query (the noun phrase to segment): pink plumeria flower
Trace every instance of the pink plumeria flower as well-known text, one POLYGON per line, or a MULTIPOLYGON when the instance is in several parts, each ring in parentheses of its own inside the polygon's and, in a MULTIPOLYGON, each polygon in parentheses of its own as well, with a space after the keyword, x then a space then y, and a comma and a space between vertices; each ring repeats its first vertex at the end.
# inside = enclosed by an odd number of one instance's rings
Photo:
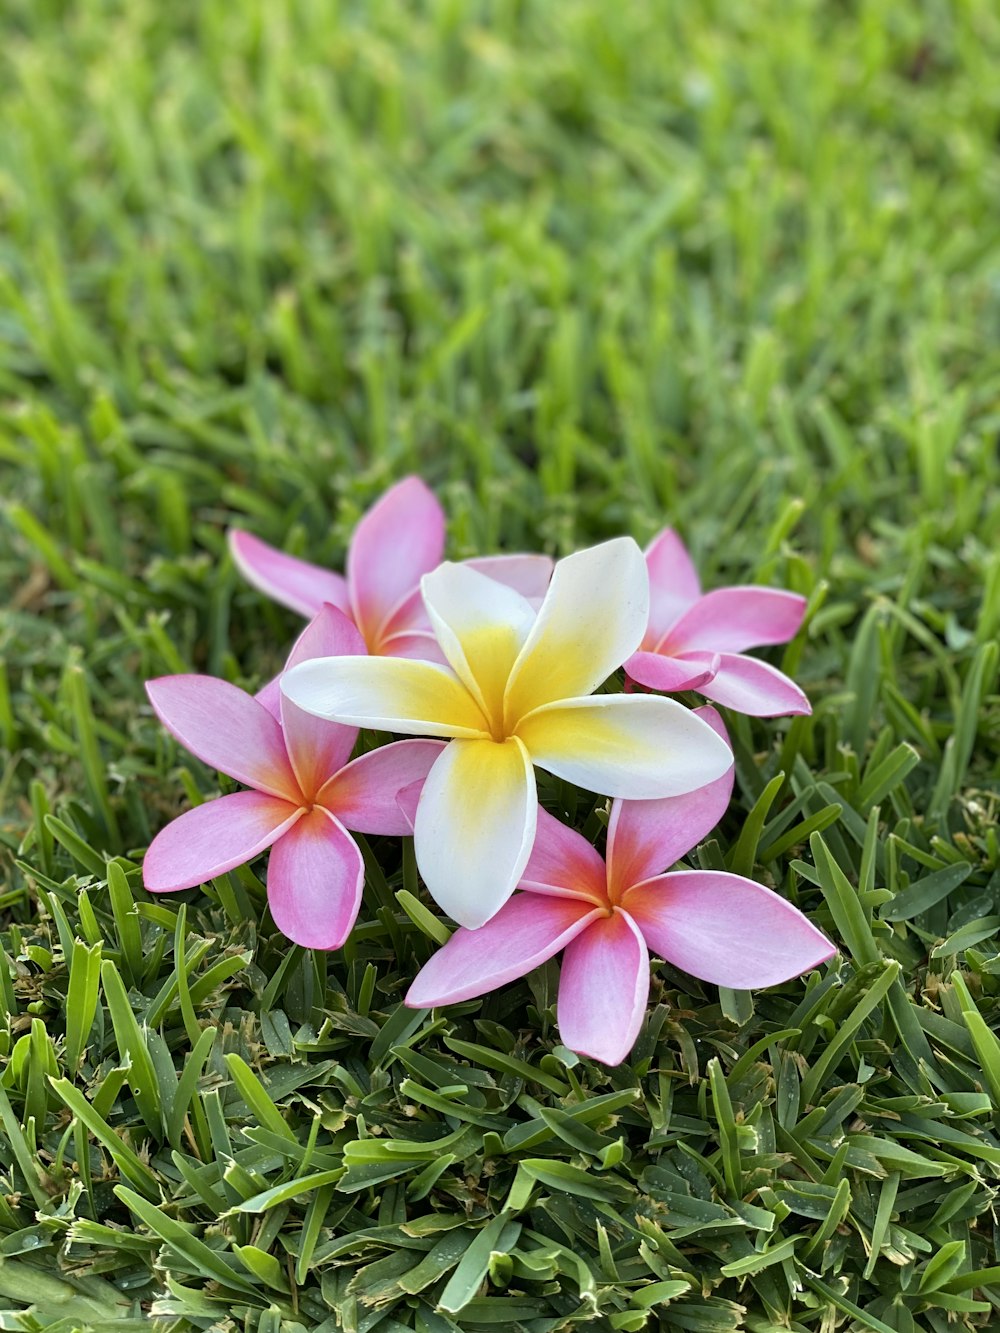
MULTIPOLYGON (((274 681, 256 699, 223 680, 193 674, 162 677, 145 686, 156 715, 177 740, 200 759, 251 789, 216 798, 181 815, 154 837, 142 865, 145 888, 156 893, 193 888, 270 850, 267 878, 268 901, 275 923, 288 938, 305 947, 332 949, 342 946, 357 918, 364 881, 363 855, 349 832, 396 835, 410 834, 420 784, 443 747, 436 741, 398 741, 349 761, 358 732, 355 728, 318 720, 282 697, 274 681)), ((299 638, 289 659, 289 666, 319 654, 364 655, 364 645, 355 627, 334 607, 325 607, 299 638)))
MULTIPOLYGON (((516 895, 485 925, 478 930, 459 929, 419 972, 404 1001, 409 1007, 428 1008, 474 998, 522 976, 564 949, 557 1008, 560 1036, 566 1047, 610 1065, 622 1063, 635 1043, 649 999, 649 950, 692 975, 719 985, 745 989, 774 985, 817 966, 837 952, 831 942, 788 902, 756 882, 727 872, 683 870, 659 874, 692 849, 720 820, 732 795, 733 767, 724 776, 689 794, 651 801, 614 800, 607 839, 607 864, 583 836, 540 809, 536 841, 516 895)), ((723 737, 726 733, 715 709, 703 707, 698 714, 723 737)))
POLYGON ((689 791, 721 775, 732 761, 728 746, 701 718, 675 701, 652 695, 592 694, 637 648, 648 618, 648 579, 640 550, 632 538, 619 538, 560 560, 538 612, 521 594, 463 565, 445 564, 422 579, 423 600, 448 666, 406 659, 337 657, 300 663, 281 681, 284 694, 307 711, 348 724, 401 733, 452 738, 430 771, 415 812, 415 848, 418 867, 432 896, 453 919, 468 927, 481 926, 509 899, 528 860, 535 835, 537 799, 533 764, 587 789, 644 800, 689 791))
POLYGON ((650 581, 650 619, 639 650, 625 665, 628 676, 645 687, 670 693, 693 689, 715 702, 749 715, 766 717, 810 713, 812 708, 801 688, 773 666, 744 654, 747 648, 786 643, 799 631, 806 608, 806 599, 788 591, 759 586, 725 587, 703 594, 692 561, 678 535, 667 528, 655 538, 645 552, 650 581))
MULTIPOLYGON (((347 553, 347 578, 276 550, 256 537, 238 529, 230 529, 229 542, 234 561, 246 579, 261 592, 302 615, 313 617, 325 603, 335 606, 351 619, 361 633, 370 654, 443 660, 425 613, 419 589, 420 578, 441 564, 445 542, 445 516, 437 499, 419 477, 409 476, 390 488, 365 514, 356 527, 347 553)), ((554 562, 544 555, 508 555, 482 558, 467 563, 479 571, 511 587, 537 604, 544 595, 554 562)))

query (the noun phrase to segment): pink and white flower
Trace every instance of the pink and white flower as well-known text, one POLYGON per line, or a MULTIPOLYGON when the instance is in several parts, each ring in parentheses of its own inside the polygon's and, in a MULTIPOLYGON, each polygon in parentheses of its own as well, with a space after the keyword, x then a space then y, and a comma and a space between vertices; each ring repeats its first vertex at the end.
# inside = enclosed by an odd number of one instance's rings
POLYGON ((702 594, 698 575, 679 536, 667 528, 652 541, 645 554, 650 581, 650 618, 639 649, 624 665, 630 678, 648 689, 670 693, 694 689, 711 700, 745 714, 764 717, 811 713, 811 705, 802 690, 777 668, 745 654, 747 648, 786 643, 799 631, 805 612, 807 599, 788 591, 753 585, 721 588, 702 594))
MULTIPOLYGON (((650 951, 694 976, 719 985, 743 989, 771 986, 814 968, 834 954, 836 948, 801 912, 770 890, 742 876, 716 871, 684 870, 659 873, 690 851, 720 820, 732 794, 733 768, 698 790, 660 800, 615 800, 612 806, 605 861, 583 836, 539 808, 536 840, 516 893, 481 929, 459 929, 419 972, 404 1001, 413 1008, 428 1008, 471 999, 516 979, 563 950, 557 1014, 561 1039, 568 1048, 613 1066, 623 1061, 635 1043, 648 1002, 650 951)), ((702 720, 724 738, 726 730, 714 708, 698 709, 702 720)))
MULTIPOLYGON (((246 531, 230 529, 229 542, 234 561, 246 579, 266 595, 302 615, 312 617, 327 603, 342 611, 359 629, 369 654, 443 661, 423 606, 419 588, 420 578, 441 564, 445 542, 445 517, 439 502, 422 480, 411 475, 390 488, 367 512, 357 525, 347 554, 347 577, 281 552, 246 531)), ((481 558, 467 562, 474 569, 512 588, 537 605, 545 593, 554 563, 548 556, 519 554, 481 558)))
POLYGON ((447 665, 398 658, 333 656, 301 663, 285 674, 281 690, 302 709, 345 724, 450 739, 428 774, 415 814, 415 848, 418 867, 433 898, 460 924, 473 928, 486 922, 512 894, 528 860, 535 837, 537 801, 533 764, 590 790, 641 800, 688 792, 723 774, 732 762, 728 746, 701 718, 675 701, 650 695, 593 694, 600 684, 636 650, 648 620, 648 579, 640 550, 632 538, 619 538, 560 560, 539 611, 520 593, 463 565, 445 564, 421 580, 425 607, 447 665))
MULTIPOLYGON (((155 893, 192 888, 251 860, 270 847, 267 881, 268 901, 275 923, 288 938, 304 946, 331 950, 342 945, 357 918, 364 881, 364 861, 351 833, 409 835, 420 787, 443 746, 436 741, 414 740, 392 743, 349 762, 358 729, 315 718, 281 695, 275 680, 256 699, 223 680, 193 674, 160 677, 145 686, 155 712, 170 733, 192 754, 251 789, 219 797, 182 814, 155 837, 142 864, 145 887, 155 893)), ((318 655, 362 656, 366 648, 356 628, 333 606, 324 607, 301 635, 288 660, 288 668, 318 655)))

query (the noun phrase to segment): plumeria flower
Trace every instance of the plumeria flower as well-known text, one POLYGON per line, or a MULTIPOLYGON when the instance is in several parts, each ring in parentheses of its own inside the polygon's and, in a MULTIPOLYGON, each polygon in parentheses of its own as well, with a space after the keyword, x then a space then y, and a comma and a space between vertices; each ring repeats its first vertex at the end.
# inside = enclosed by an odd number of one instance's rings
MULTIPOLYGON (((742 876, 716 871, 682 870, 658 873, 691 850, 717 823, 728 805, 733 783, 733 768, 695 792, 656 801, 616 800, 611 807, 606 862, 583 836, 540 809, 536 841, 516 895, 480 930, 459 929, 419 972, 404 1001, 409 1007, 428 1008, 474 998, 522 976, 563 950, 557 1012, 561 1040, 568 1048, 611 1065, 622 1063, 635 1043, 649 999, 649 950, 692 975, 716 984, 743 989, 771 986, 811 969, 835 954, 835 946, 795 908, 770 890, 742 876)), ((714 708, 697 710, 721 736, 725 730, 714 708)))
POLYGON ((538 613, 521 594, 463 565, 445 564, 421 580, 425 606, 448 666, 406 659, 335 657, 301 663, 286 674, 281 688, 300 708, 343 723, 401 733, 452 738, 428 775, 415 812, 415 848, 418 867, 434 899, 459 923, 472 928, 486 922, 511 895, 528 859, 535 836, 537 801, 533 764, 587 789, 641 800, 690 791, 721 775, 732 761, 728 747, 702 719, 675 701, 655 696, 592 693, 638 646, 648 617, 648 579, 640 550, 632 538, 620 538, 559 561, 538 613))
MULTIPOLYGON (((237 566, 252 586, 301 615, 313 617, 325 603, 336 606, 358 627, 370 654, 443 660, 425 613, 419 590, 420 577, 440 565, 445 545, 445 518, 437 498, 419 478, 410 475, 389 489, 363 516, 354 533, 347 556, 347 578, 281 552, 246 531, 229 530, 230 549, 237 566)), ((479 559, 468 563, 489 576, 512 587, 537 604, 543 596, 553 569, 550 557, 539 555, 506 555, 479 559)))
POLYGON ((628 676, 645 687, 670 693, 694 689, 711 700, 745 714, 764 717, 811 713, 811 705, 802 690, 774 666, 744 654, 747 648, 786 643, 799 631, 806 608, 806 599, 788 591, 759 586, 725 587, 703 594, 696 570, 680 538, 667 528, 647 547, 646 558, 650 581, 650 619, 639 649, 625 665, 628 676))
MULTIPOLYGON (((145 686, 156 715, 177 740, 200 759, 251 789, 216 798, 181 815, 154 837, 143 863, 144 887, 153 892, 177 891, 197 886, 270 850, 267 878, 268 901, 275 923, 290 940, 310 948, 333 949, 342 945, 358 916, 364 880, 363 856, 349 832, 396 835, 410 834, 420 783, 443 748, 439 742, 415 740, 392 743, 348 762, 357 736, 357 729, 316 719, 282 696, 274 682, 256 699, 223 680, 192 674, 160 677, 145 686)), ((288 665, 322 654, 363 655, 365 648, 357 629, 334 607, 325 607, 297 640, 288 665)))

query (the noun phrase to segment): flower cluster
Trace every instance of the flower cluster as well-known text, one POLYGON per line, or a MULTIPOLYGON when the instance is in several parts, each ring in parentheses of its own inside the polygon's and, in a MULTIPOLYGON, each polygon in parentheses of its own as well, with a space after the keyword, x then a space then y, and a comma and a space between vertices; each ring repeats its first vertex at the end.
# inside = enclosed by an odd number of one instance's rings
POLYGON ((795 907, 748 878, 716 871, 670 870, 723 817, 733 786, 733 757, 723 722, 713 706, 691 709, 665 695, 694 689, 713 702, 759 717, 809 712, 807 697, 789 678, 745 650, 790 640, 803 622, 804 598, 767 587, 734 587, 705 592, 677 534, 665 530, 643 554, 631 538, 616 538, 558 561, 529 554, 443 564, 445 517, 429 488, 412 476, 389 490, 359 523, 349 549, 346 578, 281 553, 245 532, 229 534, 233 559, 254 586, 310 619, 280 674, 254 698, 224 681, 189 674, 150 681, 146 689, 159 719, 188 750, 248 788, 188 810, 153 839, 143 866, 147 889, 168 892, 194 887, 270 849, 266 888, 273 919, 290 940, 328 950, 343 945, 358 915, 364 880, 363 858, 350 832, 413 836, 417 865, 429 893, 460 928, 416 976, 405 1003, 425 1008, 483 995, 564 950, 558 1008, 559 1031, 566 1046, 610 1064, 622 1062, 635 1041, 649 994, 649 950, 704 980, 739 988, 771 986, 830 958, 835 948, 795 907), (538 805, 535 768, 612 799, 605 863, 591 844, 538 805), (360 727, 407 737, 351 759, 360 727), (624 668, 625 690, 604 688, 624 668))

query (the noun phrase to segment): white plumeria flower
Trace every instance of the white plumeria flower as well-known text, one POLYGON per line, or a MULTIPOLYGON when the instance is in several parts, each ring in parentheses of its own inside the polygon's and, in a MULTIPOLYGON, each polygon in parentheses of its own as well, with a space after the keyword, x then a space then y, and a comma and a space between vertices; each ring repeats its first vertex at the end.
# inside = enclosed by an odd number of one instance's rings
POLYGON ((592 694, 637 649, 645 632, 649 611, 649 580, 641 551, 632 538, 618 538, 569 556, 557 564, 547 593, 537 613, 520 593, 464 566, 447 562, 422 578, 422 593, 431 624, 449 666, 393 657, 334 657, 303 662, 283 675, 281 688, 298 707, 339 723, 412 735, 451 738, 429 773, 417 806, 414 831, 417 865, 434 899, 459 924, 474 929, 489 920, 511 895, 528 861, 536 833, 537 799, 533 765, 589 790, 635 801, 689 793, 723 775, 733 760, 728 746, 701 717, 672 699, 642 694, 592 694))

